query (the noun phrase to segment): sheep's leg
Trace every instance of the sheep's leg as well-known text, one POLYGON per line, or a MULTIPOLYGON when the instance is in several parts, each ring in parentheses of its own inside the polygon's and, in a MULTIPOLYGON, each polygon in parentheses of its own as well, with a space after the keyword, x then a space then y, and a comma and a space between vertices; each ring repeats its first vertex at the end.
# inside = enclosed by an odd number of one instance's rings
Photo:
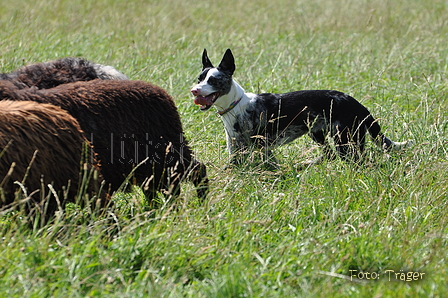
POLYGON ((200 199, 205 199, 208 193, 209 181, 207 177, 206 168, 206 166, 196 160, 193 160, 190 167, 188 175, 189 180, 193 182, 193 183, 196 188, 197 194, 200 199))

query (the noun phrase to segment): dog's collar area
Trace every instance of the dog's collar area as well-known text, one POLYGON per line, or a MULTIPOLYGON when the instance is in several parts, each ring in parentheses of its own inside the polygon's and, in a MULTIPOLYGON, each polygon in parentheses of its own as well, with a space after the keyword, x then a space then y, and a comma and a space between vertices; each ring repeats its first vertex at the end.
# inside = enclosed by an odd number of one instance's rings
POLYGON ((217 114, 221 116, 229 112, 230 111, 241 101, 242 97, 238 99, 231 104, 230 105, 229 107, 221 111, 218 111, 217 114))

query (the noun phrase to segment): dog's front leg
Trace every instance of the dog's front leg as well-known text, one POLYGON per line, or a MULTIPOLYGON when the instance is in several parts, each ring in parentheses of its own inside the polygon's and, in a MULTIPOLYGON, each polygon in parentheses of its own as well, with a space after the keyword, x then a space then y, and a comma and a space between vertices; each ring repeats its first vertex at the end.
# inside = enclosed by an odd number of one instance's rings
POLYGON ((244 164, 248 157, 249 153, 248 147, 244 145, 244 143, 239 142, 235 139, 231 139, 231 145, 229 151, 230 156, 231 160, 231 163, 235 165, 239 165, 244 164))
POLYGON ((245 156, 247 156, 248 152, 247 147, 241 136, 237 134, 231 135, 226 132, 226 138, 227 150, 229 154, 230 158, 230 163, 234 165, 238 165, 243 164, 246 159, 245 156))
POLYGON ((264 148, 263 148, 265 160, 263 161, 267 168, 271 170, 278 170, 280 169, 280 165, 277 160, 275 156, 269 148, 270 147, 266 147, 264 148))
POLYGON ((280 169, 280 166, 274 154, 272 153, 270 144, 272 144, 271 137, 270 139, 267 134, 263 136, 261 135, 253 136, 252 138, 253 140, 254 138, 256 147, 259 148, 262 154, 261 156, 263 164, 269 169, 272 170, 276 170, 280 169))

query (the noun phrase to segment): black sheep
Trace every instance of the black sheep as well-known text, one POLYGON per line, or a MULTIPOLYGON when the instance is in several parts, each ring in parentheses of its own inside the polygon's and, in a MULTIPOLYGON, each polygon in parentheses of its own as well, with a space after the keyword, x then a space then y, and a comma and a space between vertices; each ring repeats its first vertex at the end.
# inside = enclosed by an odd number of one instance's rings
POLYGON ((113 80, 127 80, 127 76, 117 71, 115 68, 95 63, 79 58, 68 57, 57 60, 28 65, 10 73, 6 73, 0 74, 0 80, 6 80, 12 82, 17 88, 22 89, 31 87, 35 87, 39 89, 47 89, 55 87, 59 85, 79 81, 88 81, 96 79, 113 80))
POLYGON ((181 121, 174 102, 165 90, 159 87, 142 81, 119 80, 95 80, 60 85, 54 88, 39 90, 35 88, 21 89, 15 88, 10 82, 0 81, 0 100, 34 101, 41 103, 49 103, 60 107, 64 109, 77 119, 86 137, 93 146, 101 166, 101 172, 106 182, 110 183, 112 191, 117 190, 136 165, 142 163, 133 173, 134 181, 150 194, 160 191, 174 195, 179 194, 179 183, 186 178, 190 178, 196 187, 199 197, 205 197, 208 187, 208 182, 205 165, 195 160, 192 151, 184 137, 181 121))

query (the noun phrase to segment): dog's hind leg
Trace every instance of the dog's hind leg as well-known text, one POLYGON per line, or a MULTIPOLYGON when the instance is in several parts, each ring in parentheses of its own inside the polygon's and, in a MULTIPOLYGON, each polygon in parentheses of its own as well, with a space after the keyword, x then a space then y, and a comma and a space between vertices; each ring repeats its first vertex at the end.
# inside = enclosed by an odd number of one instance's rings
POLYGON ((353 139, 350 135, 350 130, 347 126, 339 125, 334 128, 333 138, 336 150, 338 154, 343 160, 348 161, 357 161, 358 157, 357 151, 359 151, 356 144, 353 139))
POLYGON ((360 123, 353 134, 352 135, 349 131, 349 140, 351 140, 352 147, 351 150, 351 154, 354 161, 363 160, 366 141, 366 138, 367 130, 366 126, 361 123, 360 123))
POLYGON ((319 144, 321 147, 323 152, 323 156, 320 158, 321 160, 325 159, 330 160, 334 160, 336 157, 333 150, 328 142, 326 137, 327 133, 327 131, 323 130, 319 130, 311 132, 310 131, 310 136, 312 140, 319 144))
POLYGON ((362 128, 354 134, 352 134, 348 127, 343 127, 345 128, 338 127, 336 133, 333 137, 337 153, 344 161, 357 163, 363 161, 363 154, 365 146, 365 129, 362 128))
POLYGON ((326 138, 327 132, 324 130, 318 130, 314 131, 310 131, 309 135, 312 140, 319 144, 323 152, 323 155, 313 159, 307 160, 306 161, 301 163, 298 168, 300 169, 300 170, 310 166, 319 164, 323 162, 325 160, 332 160, 336 158, 336 156, 333 150, 328 142, 326 138))

